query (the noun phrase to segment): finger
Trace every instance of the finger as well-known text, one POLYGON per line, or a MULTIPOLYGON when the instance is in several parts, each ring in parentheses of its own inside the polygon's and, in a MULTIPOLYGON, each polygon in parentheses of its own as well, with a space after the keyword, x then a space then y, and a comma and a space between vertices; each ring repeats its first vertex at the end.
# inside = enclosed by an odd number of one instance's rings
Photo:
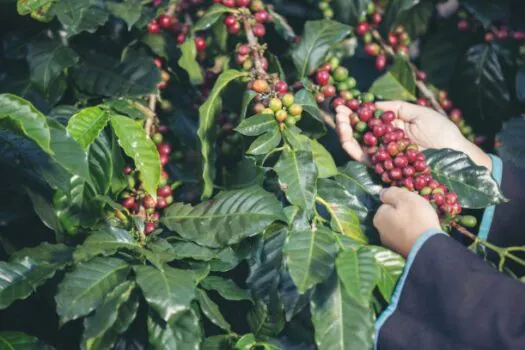
POLYGON ((396 211, 394 207, 389 204, 384 204, 379 207, 374 216, 373 220, 373 224, 379 232, 381 232, 385 222, 389 222, 388 218, 396 215, 396 211))
POLYGON ((346 114, 348 117, 352 112, 352 110, 348 108, 348 107, 344 105, 341 105, 337 107, 336 110, 337 113, 346 114))
POLYGON ((414 120, 419 116, 423 115, 428 112, 428 108, 409 103, 402 101, 385 101, 383 102, 377 102, 376 105, 377 107, 386 111, 390 111, 394 112, 399 119, 406 122, 410 122, 414 120))
POLYGON ((410 193, 405 189, 404 189, 397 187, 392 187, 385 189, 381 190, 380 195, 380 199, 383 203, 388 204, 396 208, 404 196, 408 193, 410 193))
POLYGON ((349 115, 343 109, 339 109, 336 118, 336 131, 339 137, 342 148, 346 151, 349 156, 358 161, 363 162, 368 162, 368 158, 367 156, 357 141, 353 136, 353 131, 349 119, 349 115))

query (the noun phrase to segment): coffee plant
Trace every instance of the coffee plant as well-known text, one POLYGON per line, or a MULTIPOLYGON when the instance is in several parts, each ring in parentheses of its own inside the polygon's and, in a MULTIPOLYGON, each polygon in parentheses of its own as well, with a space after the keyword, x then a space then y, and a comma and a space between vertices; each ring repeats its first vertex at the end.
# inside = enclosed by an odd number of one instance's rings
POLYGON ((404 265, 404 258, 382 246, 371 221, 379 204, 379 189, 392 185, 403 187, 428 199, 438 213, 444 230, 486 259, 488 250, 496 253, 499 271, 520 279, 508 261, 525 266, 520 247, 502 248, 476 238, 476 222, 484 208, 507 201, 488 169, 478 166, 464 154, 450 149, 421 150, 395 123, 396 113, 376 107, 375 100, 403 100, 429 107, 449 117, 468 139, 520 166, 524 166, 525 102, 525 22, 518 1, 463 0, 446 2, 434 0, 121 0, 4 0, 0 2, 0 152, 2 201, 0 205, 0 349, 372 349, 374 320, 387 306, 404 265), (334 108, 348 106, 355 138, 366 148, 369 165, 350 160, 341 150, 334 131, 334 108))

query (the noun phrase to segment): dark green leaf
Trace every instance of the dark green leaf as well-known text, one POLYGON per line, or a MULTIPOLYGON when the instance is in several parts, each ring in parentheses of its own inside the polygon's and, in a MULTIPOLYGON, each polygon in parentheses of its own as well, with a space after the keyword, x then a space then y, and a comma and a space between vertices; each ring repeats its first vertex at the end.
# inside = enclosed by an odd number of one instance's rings
POLYGON ((69 36, 85 31, 93 33, 97 30, 99 26, 103 25, 109 18, 108 14, 104 9, 100 7, 101 3, 96 0, 87 0, 83 1, 69 0, 61 0, 54 6, 54 10, 59 20, 64 26, 69 36))
POLYGON ((312 299, 311 306, 312 320, 315 330, 315 341, 319 349, 341 350, 356 349, 373 349, 373 336, 374 332, 373 313, 370 307, 361 305, 354 301, 346 291, 341 283, 334 274, 328 281, 317 288, 312 299))
POLYGON ((295 94, 295 102, 299 104, 303 107, 303 118, 300 123, 301 128, 306 133, 312 137, 316 138, 321 136, 326 133, 326 129, 321 112, 313 94, 309 91, 305 89, 302 89, 295 94))
POLYGON ((234 281, 217 276, 207 276, 200 284, 201 287, 207 290, 214 290, 218 292, 223 298, 230 300, 251 300, 251 299, 247 292, 236 285, 234 281))
POLYGON ((56 0, 17 0, 17 8, 18 14, 22 15, 26 15, 38 10, 44 7, 48 6, 54 2, 56 0))
POLYGON ((365 248, 373 253, 379 273, 379 277, 377 284, 379 290, 387 302, 390 303, 396 285, 403 271, 405 264, 405 259, 400 255, 382 247, 370 246, 365 248))
POLYGON ((278 13, 274 11, 272 7, 268 8, 273 24, 277 32, 281 37, 287 41, 291 42, 295 39, 296 35, 292 27, 288 23, 286 19, 278 13))
POLYGON ((309 213, 313 210, 314 202, 317 191, 316 184, 318 173, 315 163, 313 161, 313 157, 311 152, 306 152, 284 151, 281 155, 277 164, 273 167, 279 177, 279 181, 285 193, 288 200, 295 205, 309 213))
POLYGON ((252 332, 257 336, 262 338, 275 337, 285 328, 285 320, 284 313, 281 307, 277 302, 277 300, 272 300, 269 305, 259 301, 253 306, 253 308, 248 315, 248 324, 252 332))
POLYGON ((251 334, 246 334, 243 336, 236 342, 235 347, 236 350, 251 350, 253 347, 257 342, 254 335, 250 333, 251 334))
POLYGON ((396 25, 403 25, 406 30, 411 38, 416 38, 421 36, 426 33, 435 8, 433 1, 427 0, 423 0, 414 6, 405 11, 401 12, 397 17, 396 25))
POLYGON ((204 187, 202 195, 203 199, 209 197, 213 194, 213 164, 212 159, 213 145, 215 141, 216 133, 216 119, 217 115, 221 109, 222 103, 221 93, 229 83, 247 74, 247 73, 234 70, 227 70, 220 75, 215 84, 207 100, 199 109, 199 118, 200 120, 198 132, 198 136, 201 143, 201 152, 203 160, 203 173, 204 187))
POLYGON ((149 266, 137 266, 134 268, 136 273, 136 280, 142 290, 144 296, 149 305, 167 322, 172 322, 174 318, 177 318, 177 314, 189 309, 191 301, 194 299, 196 286, 193 274, 189 271, 179 269, 164 265, 162 270, 149 266))
POLYGON ((525 102, 525 71, 518 71, 517 75, 516 76, 516 93, 517 97, 520 102, 525 102))
POLYGON ((242 121, 234 130, 246 136, 258 136, 265 133, 278 129, 278 126, 275 118, 273 115, 265 114, 259 114, 251 117, 242 121))
POLYGON ((48 198, 36 191, 32 190, 27 186, 25 189, 32 203, 34 210, 39 217, 43 224, 54 231, 58 241, 58 238, 62 232, 62 227, 55 210, 48 198))
POLYGON ((67 127, 68 132, 85 151, 89 146, 98 136, 107 124, 109 121, 111 116, 109 112, 96 106, 94 107, 89 107, 81 110, 70 118, 67 127))
POLYGON ((38 338, 28 335, 22 332, 4 331, 0 333, 0 349, 5 350, 50 350, 54 349, 54 348, 41 342, 38 338))
POLYGON ((427 162, 430 167, 434 179, 444 184, 451 191, 456 193, 462 206, 466 208, 485 208, 491 205, 504 203, 506 200, 497 183, 487 168, 481 166, 477 166, 466 154, 450 149, 442 149, 440 150, 430 149, 425 151, 427 162))
POLYGON ((60 318, 60 323, 63 324, 88 314, 102 303, 107 294, 124 281, 129 273, 129 266, 125 261, 115 258, 107 258, 97 257, 89 261, 76 265, 75 269, 71 272, 67 273, 63 280, 60 284, 55 299, 57 306, 57 313, 60 318))
POLYGON ((355 26, 366 13, 367 7, 372 1, 370 0, 334 0, 331 4, 333 8, 336 19, 343 23, 355 26))
POLYGON ((473 116, 486 122, 492 121, 499 125, 500 121, 509 118, 510 95, 508 85, 505 78, 503 67, 498 57, 498 51, 495 45, 491 44, 478 44, 470 48, 459 65, 454 76, 451 93, 456 97, 457 106, 462 109, 465 115, 473 116))
MULTIPOLYGON (((257 94, 255 91, 251 90, 246 90, 243 95, 243 97, 240 115, 239 119, 242 123, 237 127, 236 131, 240 132, 238 128, 240 127, 246 118, 249 106, 257 94)), ((251 135, 254 136, 256 135, 251 135)))
POLYGON ((153 350, 180 349, 189 350, 199 350, 202 337, 202 333, 198 317, 194 311, 190 309, 177 314, 172 322, 167 323, 155 315, 148 315, 148 335, 150 348, 153 350))
POLYGON ((347 250, 340 253, 336 260, 337 272, 339 277, 350 296, 356 300, 360 304, 364 306, 368 306, 372 297, 372 293, 379 278, 379 272, 374 255, 368 250, 360 249, 358 250, 347 250))
POLYGON ((303 294, 300 294, 289 272, 283 269, 280 274, 280 278, 278 290, 279 296, 280 301, 282 302, 285 313, 286 320, 289 322, 293 317, 304 309, 309 303, 314 289, 309 290, 303 294))
POLYGON ((95 188, 95 192, 100 195, 106 195, 109 191, 113 175, 113 162, 111 144, 106 135, 102 134, 91 144, 88 156, 90 176, 91 176, 92 182, 95 188))
POLYGON ((117 17, 122 19, 127 25, 130 31, 132 27, 139 19, 141 14, 142 4, 141 0, 125 0, 122 2, 106 2, 105 6, 111 14, 117 17))
POLYGON ((219 308, 208 296, 203 290, 197 288, 197 299, 203 313, 210 321, 227 332, 231 332, 231 326, 224 318, 219 308))
POLYGON ((407 11, 411 10, 415 6, 419 4, 421 0, 390 0, 384 14, 382 23, 381 24, 381 28, 383 33, 387 33, 392 30, 394 26, 399 20, 402 15, 407 11))
POLYGON ((58 266, 52 264, 40 263, 27 256, 8 263, 4 261, 0 262, 0 309, 5 309, 13 302, 20 299, 24 299, 31 295, 36 289, 40 285, 53 276, 58 266))
POLYGON ((278 128, 274 128, 273 130, 265 134, 260 136, 256 139, 254 141, 250 146, 246 153, 252 155, 264 155, 268 153, 277 147, 280 143, 282 139, 281 134, 278 128))
POLYGON ((73 248, 67 246, 63 244, 52 244, 45 242, 37 246, 29 248, 25 248, 17 251, 10 257, 19 260, 26 257, 30 258, 36 263, 40 265, 48 265, 61 267, 65 266, 71 262, 73 257, 73 248))
POLYGON ((35 142, 47 153, 54 153, 51 149, 51 133, 47 124, 45 116, 41 113, 28 101, 20 97, 10 94, 0 94, 0 121, 6 119, 18 130, 23 134, 35 142))
POLYGON ((492 25, 495 20, 500 20, 503 18, 509 18, 510 14, 510 2, 506 0, 499 1, 483 0, 461 0, 461 5, 465 6, 475 17, 479 21, 483 24, 483 26, 487 29, 492 25))
POLYGON ((502 131, 497 135, 497 139, 500 141, 501 145, 498 149, 498 152, 503 159, 509 160, 519 167, 525 167, 525 142, 523 136, 525 133, 525 117, 516 117, 504 123, 502 131))
POLYGON ((197 60, 197 52, 195 44, 195 41, 193 37, 189 37, 180 47, 182 55, 178 61, 179 66, 185 70, 188 74, 191 84, 196 85, 200 85, 203 81, 203 74, 200 66, 197 60))
POLYGON ((330 20, 320 20, 316 21, 310 21, 306 22, 303 36, 299 45, 292 50, 292 57, 298 73, 298 79, 301 80, 314 71, 324 60, 327 53, 331 48, 350 34, 351 30, 349 26, 330 20))
POLYGON ((334 179, 348 191, 356 196, 362 204, 363 203, 367 208, 373 208, 377 206, 378 200, 378 194, 382 187, 377 179, 374 179, 372 172, 367 166, 358 162, 352 161, 339 169, 339 174, 334 179))
POLYGON ((88 237, 82 245, 78 247, 74 254, 75 261, 86 261, 97 255, 109 256, 114 254, 118 249, 126 249, 134 251, 140 251, 141 247, 133 238, 127 230, 114 227, 108 225, 89 235, 88 237))
POLYGON ((311 140, 310 144, 311 143, 313 158, 318 170, 318 178, 326 178, 334 176, 338 174, 338 171, 334 159, 325 147, 315 140, 311 140))
POLYGON ((161 34, 155 33, 148 33, 142 37, 141 42, 148 46, 154 54, 168 60, 169 56, 168 51, 169 51, 167 37, 161 34))
POLYGON ((376 80, 372 85, 369 91, 382 99, 389 100, 395 100, 416 101, 416 83, 414 71, 410 64, 405 58, 398 56, 395 61, 394 65, 383 75, 376 80))
POLYGON ((156 67, 152 59, 144 57, 134 57, 121 62, 109 57, 97 56, 97 59, 82 62, 74 68, 73 77, 76 85, 83 91, 90 94, 102 96, 119 97, 130 97, 147 95, 155 92, 157 85, 160 81, 160 72, 156 67))
POLYGON ((201 350, 231 350, 233 346, 232 344, 232 340, 236 337, 232 335, 215 335, 217 336, 213 336, 205 338, 202 344, 201 350))
POLYGON ((237 243, 246 237, 250 237, 258 234, 276 220, 286 221, 285 217, 280 204, 274 196, 259 187, 251 187, 245 189, 222 192, 212 200, 194 206, 178 203, 171 206, 166 210, 163 222, 170 230, 174 230, 181 236, 206 247, 222 247, 237 243))
POLYGON ((142 182, 146 191, 156 197, 157 187, 159 183, 160 179, 161 166, 158 152, 154 143, 147 135, 142 125, 142 122, 138 122, 126 117, 119 115, 113 115, 111 118, 111 124, 121 146, 125 153, 134 160, 136 168, 140 171, 142 182))
POLYGON ((302 294, 312 287, 328 278, 333 271, 337 249, 331 232, 323 227, 318 227, 320 228, 302 231, 290 231, 284 250, 286 258, 286 262, 292 278, 300 293, 302 294))
POLYGON ((222 5, 215 4, 210 8, 206 12, 193 27, 193 31, 200 31, 205 30, 209 28, 223 16, 224 14, 236 11, 232 8, 227 7, 222 5))
POLYGON ((28 46, 27 60, 30 68, 32 81, 45 91, 49 89, 51 85, 62 73, 66 69, 71 67, 77 63, 79 58, 77 54, 71 48, 64 46, 59 40, 44 40, 40 39, 31 42, 28 46))
POLYGON ((218 250, 200 246, 192 242, 181 241, 179 242, 173 243, 170 252, 172 252, 177 259, 191 259, 205 261, 209 261, 216 257, 219 252, 218 250))

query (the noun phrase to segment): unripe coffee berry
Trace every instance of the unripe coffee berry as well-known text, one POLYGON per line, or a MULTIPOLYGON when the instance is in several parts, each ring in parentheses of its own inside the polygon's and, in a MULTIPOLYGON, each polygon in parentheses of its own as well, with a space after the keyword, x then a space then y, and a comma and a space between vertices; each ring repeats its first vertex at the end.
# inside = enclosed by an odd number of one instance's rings
POLYGON ((359 121, 355 126, 355 130, 360 133, 364 133, 368 128, 368 126, 365 122, 361 121, 359 121))
POLYGON ((156 202, 154 198, 149 195, 146 195, 142 201, 143 206, 147 209, 155 208, 156 204, 156 202))
POLYGON ((336 68, 333 74, 334 79, 338 82, 342 82, 348 79, 348 77, 349 73, 347 68, 343 67, 339 67, 337 68, 336 68))
POLYGON ((298 116, 302 114, 303 110, 302 106, 298 104, 292 104, 294 105, 290 106, 288 112, 293 116, 298 116))
POLYGON ((287 93, 282 98, 282 102, 285 107, 290 107, 294 102, 294 96, 293 94, 287 93))
POLYGON ((283 110, 279 110, 279 111, 275 113, 276 120, 279 122, 283 122, 287 119, 288 115, 288 113, 287 112, 283 110))
POLYGON ((282 109, 283 105, 281 99, 277 98, 272 98, 269 103, 269 108, 273 110, 275 112, 282 109))

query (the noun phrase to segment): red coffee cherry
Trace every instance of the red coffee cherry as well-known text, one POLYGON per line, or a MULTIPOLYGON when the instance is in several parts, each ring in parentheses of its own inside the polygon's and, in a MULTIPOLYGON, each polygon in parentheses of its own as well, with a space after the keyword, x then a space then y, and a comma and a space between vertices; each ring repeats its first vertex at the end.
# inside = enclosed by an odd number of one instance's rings
POLYGON ((326 70, 321 70, 316 73, 316 80, 319 85, 323 86, 328 84, 330 79, 330 73, 326 70))

